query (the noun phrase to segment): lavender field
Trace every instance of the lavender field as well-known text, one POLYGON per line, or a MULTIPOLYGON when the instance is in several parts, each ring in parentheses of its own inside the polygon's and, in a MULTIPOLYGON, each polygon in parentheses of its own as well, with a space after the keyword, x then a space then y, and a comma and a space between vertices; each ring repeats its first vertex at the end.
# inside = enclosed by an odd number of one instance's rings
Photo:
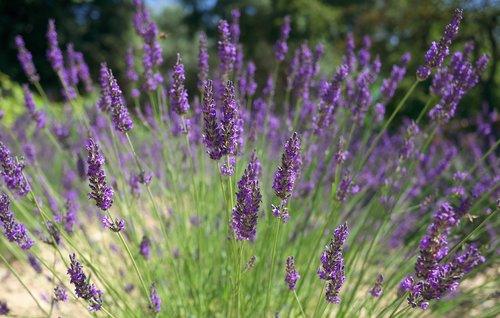
POLYGON ((372 37, 347 32, 344 47, 337 49, 339 64, 332 64, 321 42, 305 41, 296 46, 289 42, 295 16, 282 16, 266 69, 260 69, 245 53, 239 37, 244 31, 239 22, 244 13, 237 9, 218 20, 214 38, 202 31, 190 48, 198 58, 183 59, 189 53, 164 50, 160 42, 175 37, 177 33, 163 34, 142 0, 133 1, 134 40, 125 55, 101 61, 98 74, 92 76, 81 48, 60 36, 61 27, 53 18, 46 21, 45 60, 57 80, 57 93, 50 93, 23 33, 15 36, 18 61, 24 80, 13 95, 0 97, 0 316, 15 317, 279 317, 499 317, 499 304, 500 152, 498 104, 487 107, 463 102, 491 68, 491 52, 482 52, 471 42, 456 42, 467 19, 467 8, 448 11, 448 21, 417 56, 402 50, 395 65, 372 48, 372 37), (463 107, 480 110, 473 116, 456 116, 463 107), (423 107, 407 112, 414 99, 424 100, 423 107), (125 66, 123 74, 112 69, 117 60, 125 66), (188 78, 187 68, 196 69, 197 78, 188 78), (382 64, 390 70, 385 76, 381 71, 382 64), (266 74, 262 82, 256 74, 266 74))

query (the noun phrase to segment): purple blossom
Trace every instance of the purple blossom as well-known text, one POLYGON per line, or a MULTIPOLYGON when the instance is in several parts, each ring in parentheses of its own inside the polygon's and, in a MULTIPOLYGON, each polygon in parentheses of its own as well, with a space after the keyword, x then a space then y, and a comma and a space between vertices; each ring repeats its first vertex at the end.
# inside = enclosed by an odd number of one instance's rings
POLYGON ((345 171, 344 175, 343 176, 338 185, 338 187, 336 193, 336 199, 340 202, 345 201, 347 197, 347 195, 352 194, 350 195, 355 194, 359 191, 359 187, 358 186, 354 184, 352 179, 349 175, 349 171, 345 171))
POLYGON ((170 98, 173 110, 180 116, 185 115, 189 109, 188 93, 184 86, 185 77, 184 70, 184 66, 181 62, 180 54, 177 52, 177 61, 174 67, 172 79, 171 86, 169 93, 170 98))
POLYGON ((6 194, 2 192, 0 199, 0 226, 3 228, 4 234, 10 242, 16 242, 22 249, 27 250, 33 246, 34 242, 28 235, 25 226, 21 223, 17 222, 14 215, 10 209, 10 199, 6 194))
POLYGON ((92 191, 88 195, 89 199, 95 200, 97 205, 101 210, 106 211, 112 206, 113 202, 112 195, 113 197, 113 189, 107 185, 105 178, 106 178, 105 172, 102 168, 105 162, 104 157, 99 152, 99 145, 91 138, 90 138, 86 147, 88 154, 87 165, 88 163, 88 170, 87 175, 89 178, 89 184, 92 191))
POLYGON ((14 192, 19 196, 25 196, 31 189, 28 183, 23 174, 23 170, 25 166, 23 160, 18 161, 18 160, 15 161, 10 155, 10 150, 4 143, 0 141, 0 164, 2 169, 0 174, 3 176, 5 184, 7 188, 14 192))
POLYGON ((291 31, 291 21, 290 16, 285 16, 281 27, 280 36, 275 45, 274 46, 275 57, 279 62, 284 61, 285 58, 288 51, 288 47, 287 43, 290 31, 291 31))
POLYGON ((161 310, 161 300, 159 297, 157 289, 155 284, 153 283, 150 288, 150 297, 149 295, 150 302, 149 306, 150 310, 156 313, 160 312, 161 310))
POLYGON ((290 197, 295 181, 298 176, 302 162, 300 153, 301 149, 301 141, 299 135, 295 132, 288 140, 285 144, 281 160, 281 164, 276 171, 272 188, 274 189, 277 197, 285 201, 290 197))
POLYGON ((225 20, 220 20, 218 26, 219 35, 220 37, 218 43, 218 53, 221 64, 220 63, 221 69, 223 74, 227 75, 232 72, 236 58, 237 53, 236 51, 236 47, 231 38, 231 34, 229 28, 228 22, 225 20))
POLYGON ((15 41, 18 52, 17 56, 26 76, 28 77, 29 81, 33 83, 39 81, 39 76, 35 67, 32 60, 32 56, 30 52, 26 49, 25 44, 23 38, 19 35, 15 36, 15 41))
POLYGON ((124 230, 125 228, 125 221, 122 219, 115 218, 114 222, 111 217, 107 215, 104 215, 102 219, 103 226, 111 230, 112 231, 117 233, 124 230))
POLYGON ((223 138, 222 131, 218 121, 215 102, 213 92, 213 83, 211 80, 207 80, 204 85, 203 94, 204 94, 202 106, 202 113, 204 125, 203 126, 203 140, 210 158, 214 160, 218 160, 222 157, 221 146, 222 148, 223 138))
POLYGON ((325 289, 326 293, 325 297, 328 302, 339 304, 340 302, 338 295, 345 279, 345 269, 342 251, 342 247, 347 237, 349 230, 345 222, 334 230, 334 235, 329 245, 328 244, 321 256, 321 261, 322 265, 318 269, 317 273, 319 277, 327 282, 327 285, 325 289))
POLYGON ((222 142, 220 150, 222 156, 227 155, 236 155, 237 153, 241 129, 241 123, 239 113, 239 109, 238 100, 235 95, 234 84, 230 81, 228 81, 224 89, 223 105, 222 110, 221 128, 222 142))
POLYGON ((109 112, 111 109, 111 102, 112 102, 110 94, 110 89, 108 77, 108 71, 107 64, 103 62, 100 65, 99 79, 101 91, 100 89, 100 96, 97 104, 100 110, 104 112, 109 112))
POLYGON ((347 36, 346 45, 346 50, 345 54, 343 58, 343 65, 347 65, 349 73, 353 73, 355 69, 356 57, 354 51, 355 49, 354 36, 352 32, 349 32, 347 36))
POLYGON ((115 130, 125 133, 129 132, 133 127, 133 123, 131 119, 130 115, 124 103, 124 98, 121 90, 110 68, 107 71, 107 76, 109 91, 111 102, 110 109, 111 107, 112 114, 111 118, 114 125, 115 130))
POLYGON ((40 129, 44 128, 46 123, 46 117, 44 113, 40 111, 36 110, 35 104, 33 100, 33 97, 28 85, 27 84, 23 84, 23 89, 25 100, 25 105, 31 117, 36 123, 36 128, 40 129))
POLYGON ((146 260, 150 258, 151 246, 151 242, 149 238, 145 235, 142 238, 142 239, 139 246, 139 251, 140 253, 146 260))
POLYGON ((55 27, 55 21, 51 18, 48 23, 48 27, 47 36, 49 48, 47 52, 47 57, 53 69, 58 73, 62 71, 64 67, 63 56, 58 44, 57 33, 55 27))
POLYGON ((285 281, 288 285, 290 291, 294 291, 296 288, 296 283, 300 276, 296 270, 295 267, 294 261, 294 257, 293 256, 289 256, 286 261, 285 268, 286 275, 285 276, 285 281))
POLYGON ((383 80, 381 87, 381 94, 386 102, 391 98, 392 98, 395 92, 396 88, 399 83, 403 78, 406 72, 406 67, 411 57, 410 53, 406 52, 401 58, 400 61, 400 65, 394 65, 389 78, 383 80))
POLYGON ((83 267, 76 259, 75 253, 70 255, 70 259, 71 263, 67 273, 70 277, 70 281, 75 287, 75 293, 77 297, 86 300, 89 304, 89 311, 97 311, 101 309, 102 301, 102 293, 94 284, 90 285, 86 276, 83 271, 83 267))
POLYGON ((68 300, 66 289, 61 285, 57 285, 54 290, 54 298, 55 302, 67 302, 68 300))
POLYGON ((440 67, 444 61, 445 57, 449 55, 449 48, 451 44, 454 37, 458 34, 459 30, 460 23, 462 19, 463 10, 458 8, 454 11, 454 16, 450 24, 446 26, 444 34, 438 42, 432 42, 430 47, 425 55, 425 59, 424 64, 417 68, 417 78, 421 81, 426 80, 429 76, 432 70, 440 67))
POLYGON ((378 298, 382 294, 383 290, 382 286, 384 281, 384 278, 380 273, 377 277, 377 278, 374 285, 369 291, 369 292, 373 297, 378 298))
POLYGON ((244 172, 242 177, 238 183, 238 191, 236 194, 237 201, 235 206, 232 210, 232 219, 230 223, 237 240, 255 240, 259 206, 262 200, 262 196, 259 189, 258 172, 260 163, 255 154, 252 156, 248 165, 244 172))
POLYGON ((358 65, 360 69, 369 64, 370 58, 371 38, 367 35, 366 34, 363 38, 363 47, 359 50, 358 57, 358 65))
POLYGON ((239 42, 240 34, 240 30, 239 21, 241 13, 240 13, 239 9, 233 9, 231 12, 231 23, 230 27, 231 39, 234 44, 236 44, 239 42))
POLYGON ((67 57, 66 62, 67 66, 66 71, 68 74, 68 82, 71 86, 75 87, 78 83, 79 82, 77 65, 76 64, 76 60, 74 47, 72 43, 68 43, 66 49, 66 55, 67 57))
POLYGON ((208 61, 209 57, 208 50, 207 35, 203 31, 200 35, 199 43, 198 64, 198 89, 201 91, 205 84, 205 82, 208 78, 209 70, 209 65, 208 61))

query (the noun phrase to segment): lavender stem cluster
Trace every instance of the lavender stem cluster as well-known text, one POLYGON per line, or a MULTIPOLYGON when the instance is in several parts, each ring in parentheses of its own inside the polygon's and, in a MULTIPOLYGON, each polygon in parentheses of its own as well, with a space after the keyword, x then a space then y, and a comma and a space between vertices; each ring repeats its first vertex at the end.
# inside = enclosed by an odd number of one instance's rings
POLYGON ((70 266, 67 273, 70 277, 70 283, 75 286, 75 293, 77 297, 86 300, 90 304, 89 309, 91 311, 97 311, 101 309, 102 303, 102 293, 94 284, 90 285, 88 281, 87 277, 83 271, 83 267, 76 259, 75 253, 70 255, 70 266))
POLYGON ((31 248, 34 244, 34 242, 28 235, 24 224, 20 223, 15 219, 14 215, 10 209, 10 199, 6 194, 2 192, 0 199, 0 227, 2 227, 4 231, 4 234, 10 242, 16 242, 22 249, 27 250, 31 248))

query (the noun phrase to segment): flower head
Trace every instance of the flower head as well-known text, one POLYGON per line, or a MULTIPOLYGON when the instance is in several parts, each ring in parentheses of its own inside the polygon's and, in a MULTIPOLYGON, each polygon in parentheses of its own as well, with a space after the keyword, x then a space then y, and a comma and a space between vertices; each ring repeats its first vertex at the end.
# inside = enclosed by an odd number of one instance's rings
POLYGON ((287 43, 290 31, 291 31, 291 25, 290 27, 291 21, 290 16, 285 16, 283 23, 281 27, 280 36, 274 47, 275 56, 276 60, 280 61, 284 61, 285 58, 288 51, 288 47, 287 43))
POLYGON ((74 253, 70 255, 70 266, 67 273, 70 277, 70 283, 75 286, 75 293, 77 297, 86 300, 89 304, 89 311, 97 311, 101 309, 102 301, 102 293, 94 284, 90 285, 88 281, 87 277, 83 271, 83 266, 76 260, 76 256, 74 253))
POLYGON ((112 195, 113 197, 113 189, 107 185, 105 172, 102 167, 103 167, 105 161, 103 156, 99 152, 99 145, 91 138, 90 138, 86 147, 88 153, 88 157, 87 161, 88 165, 88 171, 87 175, 89 178, 89 184, 92 191, 88 195, 89 198, 95 200, 97 205, 101 210, 106 211, 112 206, 113 202, 112 195))
POLYGON ((327 285, 325 289, 326 293, 326 300, 331 303, 339 304, 340 302, 338 295, 345 279, 345 273, 344 262, 342 252, 342 247, 347 237, 349 231, 346 222, 335 229, 333 237, 329 245, 328 244, 321 256, 321 261, 322 265, 318 269, 317 273, 319 277, 327 282, 327 285))
POLYGON ((184 86, 185 77, 184 70, 184 66, 181 62, 180 54, 178 52, 177 57, 177 61, 174 67, 173 73, 172 82, 169 94, 173 110, 180 116, 185 115, 189 109, 188 93, 184 86))
POLYGON ((23 174, 23 170, 25 166, 23 160, 16 162, 10 155, 10 149, 2 142, 0 142, 0 164, 2 169, 0 174, 3 176, 5 184, 7 188, 13 191, 20 196, 25 196, 31 189, 26 179, 23 174))
POLYGON ((39 76, 35 67, 32 60, 32 56, 30 52, 26 49, 25 44, 23 38, 19 35, 15 36, 15 41, 18 52, 18 59, 23 69, 25 74, 32 83, 39 81, 39 76))
POLYGON ((241 179, 238 183, 238 191, 236 194, 237 202, 232 211, 232 218, 230 224, 235 234, 237 240, 255 240, 259 206, 262 199, 262 196, 260 192, 258 178, 258 168, 261 162, 253 155, 241 179))
POLYGON ((46 122, 46 118, 44 113, 40 111, 36 110, 35 104, 33 100, 33 97, 28 85, 27 84, 23 84, 23 89, 25 100, 25 105, 31 117, 35 122, 38 129, 41 129, 45 127, 46 122))
POLYGON ((107 71, 107 77, 109 90, 109 94, 111 103, 110 106, 112 113, 112 121, 114 125, 115 130, 125 133, 129 131, 133 128, 133 123, 131 119, 130 115, 124 103, 124 98, 121 90, 110 68, 107 71))
POLYGON ((285 277, 285 281, 288 285, 290 291, 294 291, 296 288, 296 283, 300 276, 296 270, 295 267, 294 261, 294 257, 293 256, 289 256, 286 261, 285 268, 286 273, 285 277))
POLYGON ((0 224, 4 231, 4 234, 10 242, 16 242, 22 249, 27 250, 33 246, 34 242, 28 235, 25 226, 21 223, 17 222, 14 215, 10 209, 10 200, 8 196, 3 192, 0 197, 0 224))
POLYGON ((54 300, 57 302, 66 302, 68 299, 66 289, 61 285, 57 285, 54 290, 54 300))
POLYGON ((150 304, 149 306, 150 310, 156 313, 160 312, 161 310, 161 300, 159 297, 157 289, 155 284, 153 283, 150 288, 150 297, 149 295, 150 300, 150 304))

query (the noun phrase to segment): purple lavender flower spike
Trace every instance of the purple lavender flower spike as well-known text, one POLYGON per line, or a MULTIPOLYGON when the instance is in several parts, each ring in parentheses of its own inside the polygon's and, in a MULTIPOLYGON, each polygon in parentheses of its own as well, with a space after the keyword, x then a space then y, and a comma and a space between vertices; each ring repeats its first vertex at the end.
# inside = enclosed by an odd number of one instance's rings
POLYGON ((144 88, 145 90, 152 91, 156 90, 163 81, 162 75, 157 71, 163 62, 162 49, 157 40, 158 30, 156 23, 150 18, 142 1, 140 0, 134 0, 135 11, 133 19, 136 32, 140 35, 143 40, 143 50, 144 88))
POLYGON ((239 21, 241 14, 239 9, 233 9, 231 12, 231 26, 230 24, 231 39, 234 44, 236 44, 239 42, 240 34, 240 30, 239 21))
POLYGON ((74 201, 72 199, 68 198, 65 204, 66 211, 66 215, 63 216, 61 222, 62 220, 62 224, 65 231, 70 234, 73 233, 75 222, 76 224, 76 209, 74 201))
POLYGON ((226 20, 220 20, 218 26, 220 37, 218 44, 218 53, 221 64, 222 73, 226 76, 232 72, 236 58, 236 47, 232 41, 228 23, 226 20))
POLYGON ((125 228, 125 221, 122 219, 115 218, 114 222, 108 215, 106 215, 102 218, 102 222, 104 226, 105 227, 112 231, 117 233, 124 230, 125 228))
POLYGON ((322 263, 317 272, 319 278, 326 281, 327 285, 325 289, 326 293, 325 297, 328 302, 339 304, 341 299, 338 296, 345 279, 345 269, 342 251, 342 247, 347 237, 349 230, 345 222, 334 230, 334 235, 329 245, 328 244, 321 256, 321 263, 322 263))
POLYGON ((70 281, 75 287, 75 293, 77 297, 86 300, 89 304, 89 311, 97 311, 101 309, 102 303, 102 293, 94 284, 90 285, 88 281, 86 276, 83 271, 83 266, 76 260, 76 256, 74 253, 70 255, 70 267, 67 272, 70 277, 70 281))
POLYGON ((66 289, 61 285, 57 285, 54 290, 54 298, 55 302, 67 302, 68 300, 66 289))
POLYGON ((139 251, 140 253, 146 260, 150 258, 151 246, 151 242, 149 238, 145 235, 144 235, 142 239, 139 247, 139 251))
POLYGON ((47 39, 48 39, 49 48, 47 52, 47 56, 51 65, 53 69, 57 73, 61 72, 64 67, 63 56, 58 44, 57 33, 55 27, 55 21, 51 18, 48 23, 47 39))
POLYGON ((223 139, 223 142, 221 146, 221 155, 236 155, 238 149, 239 139, 241 131, 238 100, 235 95, 235 91, 233 83, 228 80, 224 90, 221 125, 221 131, 223 139))
POLYGON ((0 141, 0 155, 1 175, 3 176, 5 184, 9 190, 13 191, 16 195, 21 196, 25 196, 31 189, 29 185, 22 172, 25 166, 23 160, 16 162, 10 155, 10 150, 4 143, 0 141))
POLYGON ((208 42, 206 33, 202 32, 200 35, 199 43, 198 64, 198 83, 197 81, 198 89, 201 91, 205 84, 205 82, 208 78, 209 70, 208 58, 209 60, 208 47, 208 42))
POLYGON ((93 92, 94 88, 89 69, 84 59, 83 53, 79 52, 75 52, 75 58, 77 70, 78 77, 83 83, 86 92, 88 93, 93 92))
POLYGON ((184 86, 185 77, 184 70, 184 66, 181 62, 181 58, 179 53, 177 53, 177 61, 174 67, 171 86, 169 93, 170 98, 173 110, 180 116, 185 115, 189 109, 188 93, 184 86))
POLYGON ((358 192, 359 188, 358 186, 354 184, 352 179, 349 175, 349 171, 345 171, 344 175, 343 176, 338 185, 338 186, 335 199, 339 201, 340 202, 345 201, 348 195, 350 194, 354 194, 358 192))
POLYGON ((26 49, 25 44, 23 38, 19 35, 15 36, 15 41, 18 52, 17 56, 25 74, 31 83, 38 82, 39 80, 39 76, 35 67, 32 60, 32 56, 30 52, 26 49))
POLYGON ((349 73, 353 73, 355 69, 356 59, 356 57, 354 51, 355 49, 354 36, 352 32, 349 32, 347 36, 346 45, 346 52, 343 58, 343 65, 345 65, 348 67, 349 73))
POLYGON ((286 204, 292 192, 296 180, 299 174, 302 161, 300 152, 301 150, 301 141, 299 135, 295 132, 285 144, 281 160, 281 164, 276 170, 272 187, 275 191, 275 195, 282 200, 280 207, 273 207, 273 214, 274 216, 282 219, 282 221, 286 222, 288 218, 288 212, 287 214, 286 204))
POLYGON ((109 93, 111 101, 112 121, 114 125, 115 130, 123 133, 127 133, 129 131, 133 128, 133 123, 131 119, 130 115, 124 103, 124 98, 121 90, 111 70, 112 69, 108 69, 107 74, 109 93))
POLYGON ((46 123, 46 118, 44 113, 40 111, 36 110, 35 104, 33 100, 33 97, 28 85, 27 84, 23 84, 23 89, 25 100, 25 105, 28 111, 28 112, 32 118, 36 123, 36 128, 40 129, 44 128, 46 123))
POLYGON ((369 64, 370 58, 371 38, 367 35, 366 34, 363 38, 363 47, 359 50, 358 57, 358 64, 360 69, 369 64))
POLYGON ((130 82, 134 82, 138 81, 139 77, 135 69, 134 60, 134 54, 133 49, 131 46, 127 49, 125 61, 126 65, 126 77, 130 82))
POLYGON ((462 19, 463 10, 459 8, 455 9, 454 16, 450 24, 445 27, 445 33, 438 42, 433 42, 425 55, 425 59, 424 64, 417 68, 417 78, 419 81, 423 81, 427 79, 430 75, 433 69, 440 68, 445 58, 445 57, 449 55, 449 48, 451 44, 454 37, 458 34, 459 30, 460 23, 462 19))
POLYGON ((27 234, 25 226, 15 220, 14 215, 10 209, 10 200, 8 196, 3 192, 0 197, 0 223, 6 237, 10 242, 16 242, 22 249, 27 250, 33 246, 34 242, 27 234))
POLYGON ((380 273, 377 277, 377 278, 374 285, 369 291, 369 292, 373 297, 378 298, 382 294, 383 290, 382 286, 384 281, 384 278, 380 273))
POLYGON ((97 104, 100 110, 104 112, 109 112, 111 109, 111 103, 110 88, 108 78, 108 71, 107 64, 103 62, 100 65, 99 79, 101 91, 100 89, 100 96, 97 104))
POLYGON ((213 83, 211 80, 207 80, 204 85, 203 94, 204 94, 202 106, 202 114, 204 123, 203 128, 203 140, 210 158, 214 160, 218 160, 222 157, 221 146, 222 148, 223 138, 221 128, 219 124, 216 111, 216 107, 214 99, 213 90, 213 83))
POLYGON ((238 191, 236 194, 237 202, 232 211, 232 218, 230 224, 235 234, 235 238, 238 240, 249 240, 253 241, 255 239, 258 216, 259 205, 262 200, 262 196, 259 189, 258 172, 260 162, 254 154, 251 159, 241 179, 238 183, 238 191))
POLYGON ((296 270, 295 267, 294 258, 293 256, 289 256, 286 261, 285 268, 286 275, 285 276, 285 281, 288 285, 290 291, 294 291, 296 288, 296 283, 300 276, 296 270))
POLYGON ((275 57, 278 61, 282 62, 285 58, 288 51, 288 47, 287 43, 291 29, 291 25, 290 27, 291 21, 290 16, 285 16, 283 23, 281 27, 280 36, 274 46, 275 57))
POLYGON ((256 69, 255 64, 251 61, 249 61, 247 67, 247 77, 246 81, 247 81, 245 89, 245 93, 249 96, 253 96, 255 94, 257 87, 257 83, 256 83, 254 78, 256 69))
POLYGON ((150 310, 156 313, 160 312, 161 310, 161 300, 159 297, 157 289, 155 284, 153 283, 150 288, 150 294, 149 299, 150 297, 150 302, 149 306, 150 310))
POLYGON ((91 138, 90 138, 86 147, 88 153, 88 157, 87 161, 88 165, 88 171, 87 175, 89 178, 89 184, 92 191, 88 195, 89 199, 95 200, 97 205, 101 210, 106 211, 112 206, 113 202, 112 195, 113 197, 113 189, 107 185, 105 178, 105 172, 102 167, 103 167, 105 161, 103 156, 99 152, 99 147, 95 141, 91 138))

